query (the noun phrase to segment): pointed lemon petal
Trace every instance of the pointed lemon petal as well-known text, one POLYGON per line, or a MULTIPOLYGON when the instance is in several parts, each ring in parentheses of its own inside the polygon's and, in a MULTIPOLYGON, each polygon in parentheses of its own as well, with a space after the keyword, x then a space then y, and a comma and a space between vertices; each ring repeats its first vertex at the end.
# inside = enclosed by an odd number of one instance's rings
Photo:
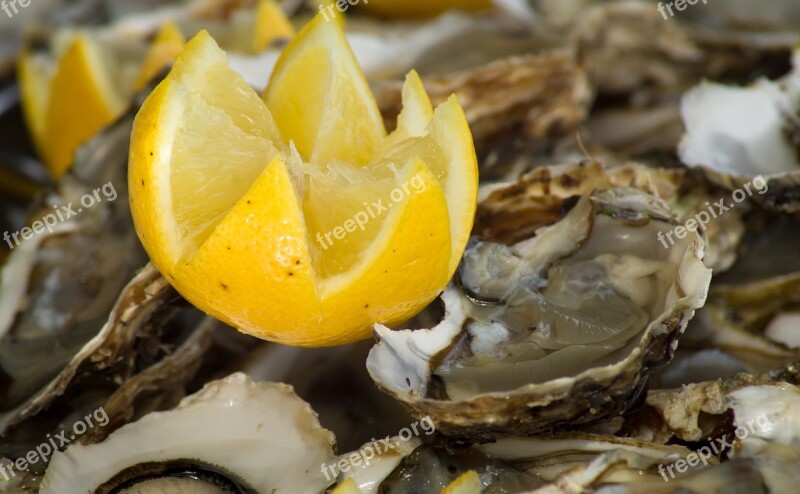
POLYGON ((339 26, 318 15, 288 45, 277 63, 268 86, 263 96, 285 138, 293 141, 304 160, 321 165, 337 160, 359 165, 367 164, 378 154, 386 135, 382 118, 371 90, 339 26))
POLYGON ((385 141, 384 149, 388 149, 409 138, 423 136, 427 131, 428 126, 433 118, 433 108, 429 97, 417 72, 413 70, 407 74, 402 91, 402 101, 403 107, 397 121, 397 127, 385 141))

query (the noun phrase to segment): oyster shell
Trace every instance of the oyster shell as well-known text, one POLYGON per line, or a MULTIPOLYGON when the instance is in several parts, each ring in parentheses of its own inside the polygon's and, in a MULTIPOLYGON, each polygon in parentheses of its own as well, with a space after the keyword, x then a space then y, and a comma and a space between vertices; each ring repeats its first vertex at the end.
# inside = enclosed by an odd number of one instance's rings
MULTIPOLYGON (((444 102, 452 93, 457 95, 467 117, 479 153, 504 135, 514 134, 521 128, 525 135, 542 140, 572 134, 586 118, 593 95, 584 71, 572 56, 564 52, 547 53, 505 58, 477 68, 455 73, 423 77, 423 82, 434 106, 444 102)), ((396 124, 395 119, 401 108, 401 84, 382 85, 375 95, 383 114, 392 120, 387 120, 387 128, 393 128, 396 124)))
POLYGON ((604 4, 590 10, 577 21, 573 33, 573 42, 579 56, 586 64, 591 80, 601 92, 616 93, 678 91, 697 80, 702 71, 704 54, 677 24, 665 21, 655 7, 642 2, 623 1, 604 4))
POLYGON ((748 232, 738 252, 738 258, 730 270, 714 278, 706 305, 699 311, 682 338, 676 360, 688 363, 686 367, 671 366, 659 374, 659 386, 669 387, 719 378, 728 378, 741 371, 760 373, 785 366, 800 359, 800 341, 793 318, 800 308, 800 266, 796 246, 800 240, 798 224, 795 219, 782 215, 762 214, 757 211, 750 215, 748 232))
POLYGON ((797 118, 800 108, 800 54, 799 50, 794 57, 794 71, 780 81, 761 80, 750 87, 737 87, 705 82, 683 95, 681 110, 686 130, 679 147, 679 157, 685 165, 702 167, 711 179, 730 190, 745 189, 750 193, 752 188, 759 193, 748 195, 767 208, 789 213, 800 211, 800 164, 796 148, 799 125, 797 118))
MULTIPOLYGON (((146 256, 137 241, 128 209, 125 167, 132 118, 131 114, 82 148, 79 153, 74 173, 65 177, 56 190, 46 195, 32 215, 35 220, 62 207, 80 203, 81 196, 105 184, 111 184, 117 196, 114 201, 104 201, 58 224, 51 233, 46 231, 17 246, 0 273, 0 360, 7 383, 0 406, 0 432, 41 409, 32 396, 55 378, 97 334, 107 321, 117 298, 138 269, 147 264, 146 256)), ((121 304, 124 310, 141 303, 147 298, 142 291, 121 304)), ((129 291, 139 290, 153 283, 152 276, 145 275, 137 280, 129 291)), ((158 299, 173 296, 164 288, 150 291, 158 299)))
MULTIPOLYGON (((693 174, 678 169, 651 168, 635 163, 605 167, 596 161, 585 161, 580 163, 542 167, 520 177, 514 182, 481 186, 474 230, 475 234, 508 243, 528 237, 539 227, 550 224, 560 218, 566 203, 574 196, 589 194, 594 188, 633 187, 659 197, 667 202, 680 223, 684 224, 718 198, 720 193, 693 174)), ((707 240, 704 263, 718 273, 727 270, 737 258, 737 251, 745 233, 742 216, 746 210, 745 204, 706 224, 705 233, 707 240)))
POLYGON ((469 245, 460 269, 460 283, 451 285, 442 296, 447 313, 443 321, 432 329, 396 331, 376 325, 377 344, 370 353, 366 366, 378 385, 401 401, 416 417, 429 416, 441 433, 480 441, 511 433, 529 434, 560 427, 587 425, 628 410, 642 395, 652 370, 670 361, 676 342, 695 310, 703 305, 711 274, 701 261, 705 241, 698 235, 689 235, 667 250, 658 244, 657 234, 675 225, 666 203, 634 189, 611 189, 586 195, 557 223, 537 230, 534 237, 507 245, 475 238, 469 245))
POLYGON ((76 445, 54 455, 42 484, 41 494, 73 492, 126 492, 157 491, 206 492, 216 486, 218 493, 228 489, 232 492, 288 492, 300 494, 318 494, 332 482, 324 478, 319 466, 336 461, 332 448, 335 442, 333 435, 320 426, 312 409, 295 395, 289 385, 271 383, 254 383, 243 374, 233 374, 227 378, 207 384, 202 390, 185 398, 174 410, 152 413, 115 431, 103 442, 88 446, 76 445))
MULTIPOLYGON (((495 494, 524 492, 547 485, 573 469, 584 467, 608 452, 624 452, 667 462, 676 460, 690 453, 690 449, 676 445, 665 445, 605 435, 572 433, 535 437, 519 437, 500 439, 493 443, 466 447, 454 447, 440 441, 422 445, 416 440, 405 442, 390 437, 389 442, 398 445, 366 463, 362 462, 338 478, 338 484, 352 478, 363 494, 403 494, 411 492, 438 492, 467 470, 478 472, 485 494, 495 494)), ((367 444, 358 451, 366 451, 371 445, 367 444)), ((353 453, 346 453, 339 458, 349 458, 353 453)), ((710 459, 710 464, 717 464, 716 459, 710 459)))
MULTIPOLYGON (((126 167, 132 117, 130 113, 79 149, 75 167, 52 190, 42 197, 33 211, 33 220, 71 203, 75 210, 83 196, 112 183, 115 195, 59 222, 52 232, 45 231, 15 247, 0 274, 0 421, 0 457, 16 460, 37 446, 47 433, 54 434, 103 405, 110 423, 75 439, 86 443, 99 440, 119 426, 150 411, 173 406, 184 395, 211 343, 211 334, 219 325, 186 305, 148 262, 135 234, 128 207, 126 167)), ((42 461, 9 481, 35 487, 45 466, 42 461)))

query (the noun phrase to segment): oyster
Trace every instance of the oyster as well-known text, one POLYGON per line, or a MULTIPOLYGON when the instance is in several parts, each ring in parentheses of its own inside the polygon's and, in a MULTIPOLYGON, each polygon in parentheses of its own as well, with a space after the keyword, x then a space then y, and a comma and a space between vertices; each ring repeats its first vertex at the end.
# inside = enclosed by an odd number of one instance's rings
POLYGON ((104 493, 117 492, 288 492, 300 494, 319 494, 331 483, 324 478, 320 466, 336 461, 332 448, 335 442, 332 434, 320 426, 312 409, 294 394, 292 388, 283 384, 253 382, 243 374, 234 374, 224 379, 208 383, 202 390, 185 398, 174 410, 152 413, 115 431, 103 442, 88 446, 76 445, 54 455, 42 484, 41 493, 90 492, 104 493))
MULTIPOLYGON (((74 210, 84 195, 105 186, 116 195, 77 215, 69 214, 50 231, 44 231, 16 247, 0 274, 0 359, 7 384, 0 399, 0 431, 42 408, 32 406, 28 398, 54 378, 99 331, 106 322, 117 298, 138 269, 147 263, 146 257, 136 238, 127 204, 127 187, 123 178, 132 114, 80 150, 74 174, 65 177, 56 190, 46 195, 32 216, 39 219, 63 208, 74 210)), ((144 276, 139 283, 144 287, 152 283, 152 277, 144 276)), ((144 299, 142 295, 130 297, 138 303, 144 299)), ((168 297, 166 289, 154 298, 168 297)))
POLYGON ((711 274, 701 261, 705 241, 698 234, 689 235, 665 250, 659 243, 657 236, 675 225, 668 207, 661 200, 633 189, 598 190, 578 200, 558 223, 537 229, 534 236, 508 245, 489 240, 472 239, 460 267, 460 283, 451 284, 442 297, 447 312, 443 321, 432 329, 396 331, 376 325, 377 344, 368 357, 367 368, 378 385, 404 403, 415 417, 430 416, 441 433, 481 441, 505 434, 529 434, 560 427, 588 425, 630 409, 639 399, 654 368, 666 364, 674 352, 677 339, 696 309, 703 305, 711 274))
POLYGON ((728 86, 716 83, 705 82, 685 94, 682 100, 681 110, 686 129, 678 150, 681 159, 687 166, 701 166, 712 180, 733 191, 746 190, 753 199, 768 208, 789 213, 800 211, 800 164, 797 153, 798 120, 800 93, 800 50, 794 55, 794 70, 781 81, 761 80, 747 88, 728 86), (756 189, 758 193, 753 195, 751 188, 756 189))

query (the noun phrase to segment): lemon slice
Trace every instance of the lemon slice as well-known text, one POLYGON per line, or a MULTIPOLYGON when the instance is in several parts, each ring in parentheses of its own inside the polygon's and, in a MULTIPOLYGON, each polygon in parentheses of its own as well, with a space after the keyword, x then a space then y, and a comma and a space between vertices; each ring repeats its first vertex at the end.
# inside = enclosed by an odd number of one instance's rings
POLYGON ((261 99, 227 64, 225 55, 205 31, 189 42, 168 76, 146 100, 134 123, 129 166, 131 205, 137 231, 153 262, 182 295, 198 307, 245 332, 266 339, 299 346, 336 345, 370 337, 372 323, 394 324, 413 316, 438 295, 453 274, 471 229, 477 194, 477 165, 467 122, 455 99, 432 113, 417 76, 410 74, 405 93, 408 107, 397 131, 388 139, 374 99, 337 24, 320 22, 320 17, 300 32, 283 54, 274 77, 261 99), (448 194, 462 202, 448 203, 448 194))
POLYGON ((491 7, 491 0, 405 0, 401 1, 395 0, 371 0, 358 3, 359 7, 370 12, 381 16, 390 17, 428 17, 438 15, 452 9, 458 9, 472 11, 487 9, 491 7))
POLYGON ((53 62, 30 53, 23 54, 18 67, 21 93, 26 119, 38 149, 53 178, 57 179, 67 170, 73 159, 74 152, 79 145, 94 135, 96 131, 119 116, 126 107, 125 100, 116 90, 107 67, 109 61, 103 55, 95 40, 87 35, 79 34, 71 42, 54 67, 53 62))

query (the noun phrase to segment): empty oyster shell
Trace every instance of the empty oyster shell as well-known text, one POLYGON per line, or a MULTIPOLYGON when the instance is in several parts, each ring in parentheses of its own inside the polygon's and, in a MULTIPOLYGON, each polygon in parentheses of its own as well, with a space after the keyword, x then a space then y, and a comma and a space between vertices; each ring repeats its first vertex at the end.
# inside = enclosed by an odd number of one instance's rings
POLYGON ((332 482, 325 479, 320 466, 335 461, 333 434, 321 427, 312 409, 295 395, 290 385, 271 383, 254 383, 243 374, 238 373, 206 385, 202 390, 185 398, 175 410, 148 414, 140 420, 120 428, 101 443, 88 446, 76 445, 54 455, 42 484, 41 494, 61 494, 67 492, 238 492, 319 494, 332 482))
POLYGON ((378 385, 404 403, 415 417, 430 416, 440 433, 484 441, 508 433, 528 434, 568 425, 579 427, 627 410, 639 399, 654 368, 670 361, 678 338, 696 309, 703 305, 711 274, 701 261, 705 240, 693 233, 665 249, 658 241, 659 233, 671 229, 675 223, 665 202, 634 189, 610 189, 583 196, 559 222, 536 230, 534 237, 508 245, 474 238, 469 245, 460 269, 460 283, 451 284, 442 297, 447 312, 443 321, 433 329, 394 331, 376 324, 377 344, 368 355, 367 368, 378 385))

